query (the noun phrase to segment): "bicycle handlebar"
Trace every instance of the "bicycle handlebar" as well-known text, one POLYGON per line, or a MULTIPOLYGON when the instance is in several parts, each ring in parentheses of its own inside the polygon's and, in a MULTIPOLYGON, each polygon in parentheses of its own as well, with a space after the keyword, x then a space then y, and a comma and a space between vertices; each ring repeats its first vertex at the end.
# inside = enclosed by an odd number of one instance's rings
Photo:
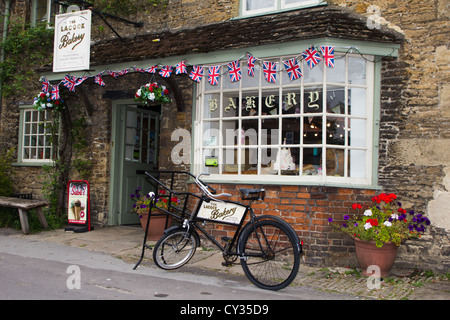
POLYGON ((217 191, 210 186, 199 179, 201 175, 209 175, 209 173, 202 173, 195 177, 195 181, 198 186, 208 197, 213 198, 224 196, 231 197, 232 195, 228 193, 215 194, 216 192, 217 191), (210 192, 208 189, 208 188, 212 190, 214 192, 210 192))

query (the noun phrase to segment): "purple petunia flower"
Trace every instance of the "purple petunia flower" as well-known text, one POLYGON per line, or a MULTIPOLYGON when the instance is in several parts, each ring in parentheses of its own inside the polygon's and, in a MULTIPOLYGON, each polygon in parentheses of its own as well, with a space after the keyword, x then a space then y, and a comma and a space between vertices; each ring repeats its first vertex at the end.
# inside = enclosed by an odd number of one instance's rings
POLYGON ((331 217, 327 219, 329 223, 330 221, 330 224, 333 220, 331 217))
POLYGON ((344 218, 344 220, 349 220, 349 216, 347 215, 345 215, 344 218))

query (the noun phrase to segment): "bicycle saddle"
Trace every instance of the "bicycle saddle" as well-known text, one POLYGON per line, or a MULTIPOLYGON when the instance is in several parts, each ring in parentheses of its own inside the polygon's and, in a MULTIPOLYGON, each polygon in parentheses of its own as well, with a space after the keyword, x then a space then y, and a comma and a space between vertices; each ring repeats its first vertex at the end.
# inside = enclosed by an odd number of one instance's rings
POLYGON ((239 188, 240 193, 243 200, 264 200, 265 194, 265 189, 257 189, 243 188, 239 188))

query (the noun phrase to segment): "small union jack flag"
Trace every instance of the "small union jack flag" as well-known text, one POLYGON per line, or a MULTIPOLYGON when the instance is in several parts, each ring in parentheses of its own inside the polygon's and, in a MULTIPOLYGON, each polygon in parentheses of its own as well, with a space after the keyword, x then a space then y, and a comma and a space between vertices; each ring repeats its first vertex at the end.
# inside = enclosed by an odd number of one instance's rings
POLYGON ((175 70, 176 75, 181 74, 187 74, 187 70, 186 61, 182 61, 180 62, 176 65, 175 70))
POLYGON ((108 72, 107 70, 108 74, 116 79, 118 78, 119 74, 117 71, 112 71, 108 70, 108 72))
POLYGON ((70 91, 74 92, 77 84, 77 79, 78 78, 67 75, 66 75, 64 79, 61 81, 65 87, 69 89, 70 91))
POLYGON ((276 63, 274 62, 263 61, 263 71, 266 81, 271 83, 275 83, 276 81, 276 76, 277 70, 276 63))
POLYGON ((209 84, 213 86, 218 85, 218 82, 220 74, 220 66, 213 66, 209 68, 208 78, 209 84))
POLYGON ((145 70, 147 73, 151 73, 152 74, 156 73, 157 69, 157 65, 150 67, 145 70))
POLYGON ((189 77, 194 81, 199 82, 200 82, 203 76, 203 67, 199 66, 193 66, 192 72, 191 70, 189 77))
POLYGON ((44 93, 48 93, 49 92, 49 88, 50 84, 48 80, 45 78, 43 78, 42 90, 44 93))
POLYGON ((247 67, 248 75, 250 76, 254 76, 255 64, 255 62, 256 58, 249 54, 247 54, 247 67))
POLYGON ((173 71, 173 67, 171 66, 162 66, 164 67, 160 70, 159 74, 163 77, 170 77, 170 76, 173 71))
POLYGON ((334 67, 334 56, 335 58, 334 51, 334 47, 332 46, 321 46, 320 49, 326 65, 328 67, 334 67))
POLYGON ((289 77, 291 81, 295 80, 301 77, 302 75, 301 69, 300 68, 298 64, 298 62, 296 58, 292 58, 284 62, 284 65, 289 77))
POLYGON ((76 86, 80 85, 81 83, 85 81, 88 77, 86 76, 84 76, 80 78, 76 78, 76 86))
POLYGON ((104 85, 105 87, 105 83, 102 78, 102 74, 97 74, 95 77, 94 82, 99 85, 103 87, 104 85))
POLYGON ((125 69, 119 72, 118 73, 119 76, 123 76, 127 74, 129 71, 128 67, 127 69, 125 69))
POLYGON ((304 58, 308 65, 311 69, 321 61, 322 59, 316 49, 315 49, 313 45, 311 48, 305 50, 302 54, 303 58, 304 58))
POLYGON ((242 76, 241 68, 240 66, 240 62, 237 60, 227 64, 227 65, 229 69, 230 78, 232 82, 236 82, 241 80, 242 76))
POLYGON ((52 86, 51 97, 52 100, 56 100, 60 99, 59 89, 59 85, 54 85, 56 86, 52 86))

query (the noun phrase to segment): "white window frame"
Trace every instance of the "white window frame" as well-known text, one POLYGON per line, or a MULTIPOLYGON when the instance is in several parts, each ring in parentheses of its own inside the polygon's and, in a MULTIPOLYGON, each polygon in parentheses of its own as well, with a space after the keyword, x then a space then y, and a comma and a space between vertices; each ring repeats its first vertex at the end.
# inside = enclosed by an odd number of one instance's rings
POLYGON ((286 10, 290 10, 300 8, 304 8, 319 5, 325 1, 322 0, 301 0, 301 3, 286 4, 286 0, 273 0, 275 4, 271 7, 261 9, 251 10, 246 10, 246 0, 241 0, 240 3, 241 16, 250 16, 281 11, 286 10))
MULTIPOLYGON (((45 0, 47 1, 46 6, 46 18, 45 23, 46 21, 48 27, 49 26, 54 22, 54 17, 58 12, 57 5, 53 4, 53 0, 45 0), (51 9, 56 8, 53 10, 51 9)), ((40 20, 41 18, 37 16, 38 12, 37 13, 38 5, 38 0, 32 0, 31 5, 31 26, 36 26, 36 25, 39 21, 41 22, 45 22, 40 20)), ((59 8, 62 6, 58 6, 59 8)))
MULTIPOLYGON (((279 94, 279 103, 281 107, 283 100, 283 89, 296 88, 301 89, 301 98, 305 88, 316 86, 323 86, 323 92, 327 92, 329 86, 345 88, 346 98, 346 111, 347 109, 349 88, 364 88, 366 92, 366 98, 365 115, 360 117, 346 114, 341 115, 331 114, 326 111, 326 97, 323 93, 323 111, 316 116, 322 116, 323 126, 325 129, 327 117, 331 116, 345 118, 348 124, 349 118, 362 120, 366 121, 365 142, 365 147, 354 147, 348 145, 348 137, 350 133, 346 130, 345 145, 341 146, 327 144, 326 135, 326 130, 322 131, 322 143, 318 145, 305 144, 303 141, 298 147, 302 149, 301 154, 305 148, 317 147, 322 149, 322 163, 326 163, 326 149, 343 149, 345 154, 344 177, 329 176, 324 168, 321 175, 307 176, 302 174, 291 176, 282 174, 280 170, 277 175, 261 174, 261 163, 258 163, 258 171, 257 175, 249 174, 242 174, 238 165, 238 174, 222 174, 221 159, 223 159, 223 150, 227 149, 223 137, 219 137, 216 146, 204 146, 204 123, 210 121, 219 119, 220 125, 219 132, 222 132, 222 124, 224 119, 221 115, 216 119, 204 119, 205 109, 209 107, 205 101, 205 95, 220 93, 219 108, 223 108, 223 94, 235 91, 239 94, 240 105, 238 107, 240 111, 246 90, 257 89, 262 97, 262 90, 267 84, 262 72, 255 72, 255 77, 259 77, 259 84, 257 88, 250 88, 243 86, 244 78, 236 84, 236 89, 222 89, 223 84, 227 81, 231 82, 228 73, 223 70, 227 67, 222 67, 222 75, 218 88, 214 89, 206 83, 206 76, 197 87, 193 150, 193 170, 196 175, 205 171, 205 160, 204 149, 214 149, 219 150, 219 169, 218 173, 211 172, 208 178, 214 181, 252 183, 304 183, 337 185, 354 185, 369 186, 373 185, 373 151, 374 115, 374 69, 373 56, 365 56, 366 62, 366 83, 362 85, 350 84, 348 78, 348 68, 345 69, 345 83, 327 83, 327 73, 329 69, 323 65, 323 77, 322 82, 304 83, 304 77, 292 82, 283 77, 278 72, 277 79, 279 94), (359 178, 350 177, 348 165, 349 155, 354 150, 365 150, 364 177, 359 178), (210 90, 206 90, 208 85, 210 90)), ((258 132, 258 159, 261 159, 261 149, 265 147, 261 142, 261 132, 258 132)), ((281 110, 278 115, 271 117, 280 120, 280 129, 282 119, 292 117, 292 115, 283 115, 281 110)), ((278 144, 272 147, 283 148, 282 130, 279 130, 278 144)), ((293 56, 284 56, 282 57, 269 57, 264 60, 276 59, 280 62, 285 61, 293 56)), ((238 150, 238 160, 241 156, 241 151, 249 145, 239 145, 238 150)), ((241 66, 243 74, 247 72, 245 61, 241 60, 241 66)), ((259 123, 268 117, 260 114, 253 119, 258 119, 259 123)), ((304 120, 305 114, 301 104, 299 118, 304 120)), ((358 55, 350 55, 345 55, 347 67, 349 57, 362 57, 358 55)), ((309 67, 302 62, 301 67, 302 71, 309 67)), ((240 115, 235 119, 249 119, 240 115)), ((298 163, 303 164, 303 159, 301 155, 298 163)), ((240 133, 242 121, 238 121, 240 133)), ((282 66, 278 65, 278 70, 282 70, 282 66)), ((300 134, 304 132, 301 126, 300 134)), ((299 121, 303 127, 303 120, 299 121)), ((241 141, 241 137, 237 137, 238 141, 241 141)), ((235 118, 225 118, 229 120, 235 118)))
POLYGON ((54 153, 52 144, 49 141, 50 137, 45 126, 51 122, 48 119, 49 112, 45 111, 39 111, 31 106, 21 106, 20 111, 19 140, 18 157, 19 164, 32 165, 42 165, 51 164, 53 161, 52 157, 54 153), (25 154, 28 150, 28 156, 25 154), (38 145, 40 140, 41 145, 38 145))

